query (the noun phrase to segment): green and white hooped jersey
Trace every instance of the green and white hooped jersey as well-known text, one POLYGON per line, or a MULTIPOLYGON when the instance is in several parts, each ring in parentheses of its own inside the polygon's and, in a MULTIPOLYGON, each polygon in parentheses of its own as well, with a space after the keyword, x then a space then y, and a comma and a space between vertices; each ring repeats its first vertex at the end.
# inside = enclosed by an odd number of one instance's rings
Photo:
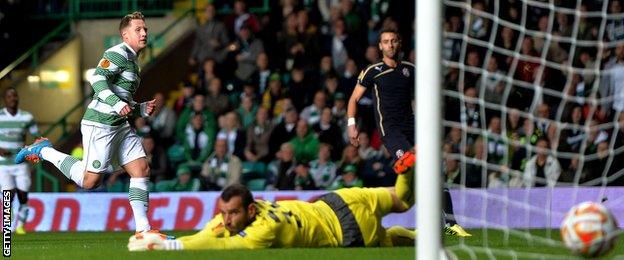
POLYGON ((94 91, 93 99, 88 106, 82 120, 82 124, 106 127, 112 127, 121 125, 126 122, 126 118, 118 115, 117 112, 126 104, 134 107, 138 104, 132 99, 140 83, 139 72, 139 67, 137 63, 137 54, 125 43, 121 43, 106 50, 98 64, 90 83, 94 91))
POLYGON ((16 115, 11 115, 5 107, 0 110, 0 148, 8 150, 12 152, 13 156, 4 157, 0 156, 0 165, 14 165, 14 155, 25 145, 25 140, 27 131, 32 136, 39 136, 38 128, 31 113, 18 109, 16 115))

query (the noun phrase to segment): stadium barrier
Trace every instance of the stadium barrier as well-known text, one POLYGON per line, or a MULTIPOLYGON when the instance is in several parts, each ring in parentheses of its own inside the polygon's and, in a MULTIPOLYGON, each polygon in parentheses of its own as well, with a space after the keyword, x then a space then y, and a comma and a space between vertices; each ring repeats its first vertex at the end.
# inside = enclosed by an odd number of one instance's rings
MULTIPOLYGON (((624 187, 601 187, 577 188, 558 187, 553 189, 543 188, 521 189, 451 189, 457 221, 466 227, 511 228, 558 228, 567 210, 576 203, 583 201, 600 201, 604 198, 608 198, 604 203, 613 213, 620 223, 624 223, 624 187)), ((131 231, 134 227, 133 217, 126 193, 31 193, 29 197, 30 214, 25 226, 26 230, 47 231, 131 231)), ((150 210, 148 216, 154 229, 163 230, 196 230, 201 228, 218 212, 217 205, 219 192, 179 192, 157 193, 150 193, 150 210)), ((278 192, 254 192, 255 198, 274 201, 297 199, 307 201, 313 201, 325 191, 282 191, 278 192)), ((410 211, 400 214, 391 214, 385 217, 382 224, 387 227, 394 225, 416 227, 415 212, 414 207, 410 211)))

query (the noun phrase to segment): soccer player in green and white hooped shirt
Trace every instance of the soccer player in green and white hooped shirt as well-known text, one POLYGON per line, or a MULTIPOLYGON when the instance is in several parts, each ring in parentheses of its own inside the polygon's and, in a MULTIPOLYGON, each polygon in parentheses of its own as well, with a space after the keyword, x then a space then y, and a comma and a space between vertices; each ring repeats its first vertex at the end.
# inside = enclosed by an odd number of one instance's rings
POLYGON ((17 226, 15 230, 16 234, 25 234, 24 225, 28 215, 28 193, 31 183, 29 166, 25 163, 17 164, 14 163, 14 156, 24 145, 27 131, 32 137, 38 137, 39 135, 37 126, 31 113, 18 108, 19 102, 19 97, 17 91, 13 88, 8 88, 4 93, 4 102, 5 106, 0 112, 0 186, 2 190, 12 190, 11 199, 17 194, 20 205, 18 211, 18 219, 17 226))
POLYGON ((41 159, 51 162, 68 178, 72 180, 82 188, 91 189, 95 188, 102 182, 103 174, 110 172, 121 166, 130 175, 129 194, 129 200, 133 211, 136 228, 136 232, 147 232, 152 231, 147 216, 149 197, 148 187, 149 167, 141 141, 129 124, 126 117, 132 113, 137 113, 144 117, 151 115, 154 110, 155 104, 154 100, 138 103, 132 99, 139 85, 139 68, 137 63, 138 53, 147 46, 147 29, 143 15, 138 11, 123 17, 119 26, 119 31, 123 42, 106 50, 103 55, 90 82, 95 92, 93 98, 84 115, 81 124, 82 138, 85 152, 82 160, 60 152, 52 148, 50 142, 46 139, 42 139, 21 150, 15 158, 16 162, 27 160, 36 162, 41 159))

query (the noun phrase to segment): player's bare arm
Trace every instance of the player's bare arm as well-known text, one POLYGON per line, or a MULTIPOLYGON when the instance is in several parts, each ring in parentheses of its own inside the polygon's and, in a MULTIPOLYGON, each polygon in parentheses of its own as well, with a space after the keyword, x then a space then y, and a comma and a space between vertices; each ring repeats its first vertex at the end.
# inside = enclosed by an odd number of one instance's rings
POLYGON ((347 129, 349 140, 351 144, 357 147, 358 145, 358 139, 359 131, 358 133, 355 117, 357 113, 357 104, 360 99, 363 95, 366 89, 366 88, 359 84, 357 84, 348 102, 347 111, 347 116, 348 120, 347 125, 347 129))

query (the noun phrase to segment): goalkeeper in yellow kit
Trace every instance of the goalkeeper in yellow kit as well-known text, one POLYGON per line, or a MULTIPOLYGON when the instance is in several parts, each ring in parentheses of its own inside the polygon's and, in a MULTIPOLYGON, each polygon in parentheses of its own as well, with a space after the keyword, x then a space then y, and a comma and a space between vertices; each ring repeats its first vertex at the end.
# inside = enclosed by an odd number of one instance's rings
POLYGON ((254 199, 250 191, 244 186, 236 184, 226 187, 220 196, 219 203, 220 214, 216 216, 198 233, 172 240, 158 233, 140 233, 130 237, 128 247, 129 251, 158 250, 242 249, 296 247, 360 247, 414 245, 416 232, 397 226, 386 229, 381 225, 382 219, 387 214, 407 211, 414 203, 414 176, 413 163, 407 167, 412 169, 398 176, 395 187, 371 188, 356 188, 342 189, 323 195, 314 203, 294 200, 273 203, 254 199))

